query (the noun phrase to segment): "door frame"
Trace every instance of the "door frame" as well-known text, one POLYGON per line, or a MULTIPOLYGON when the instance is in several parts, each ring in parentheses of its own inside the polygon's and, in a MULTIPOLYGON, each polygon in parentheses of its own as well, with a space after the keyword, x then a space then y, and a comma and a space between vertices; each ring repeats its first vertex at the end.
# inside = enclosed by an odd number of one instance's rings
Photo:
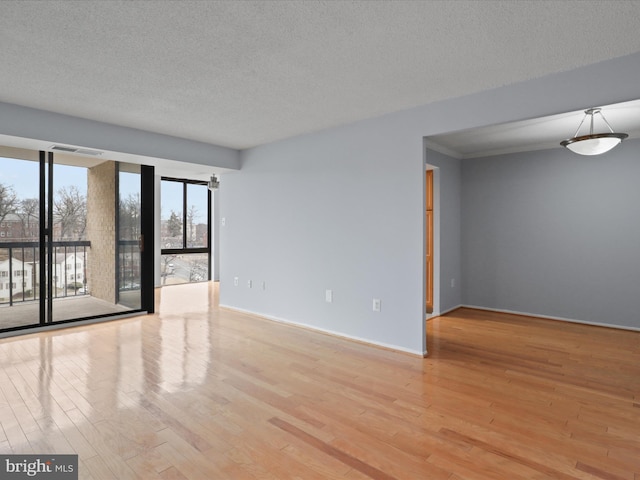
POLYGON ((425 225, 426 229, 425 242, 425 305, 427 315, 433 313, 434 307, 434 200, 433 189, 434 185, 433 176, 433 170, 427 170, 425 173, 425 225))

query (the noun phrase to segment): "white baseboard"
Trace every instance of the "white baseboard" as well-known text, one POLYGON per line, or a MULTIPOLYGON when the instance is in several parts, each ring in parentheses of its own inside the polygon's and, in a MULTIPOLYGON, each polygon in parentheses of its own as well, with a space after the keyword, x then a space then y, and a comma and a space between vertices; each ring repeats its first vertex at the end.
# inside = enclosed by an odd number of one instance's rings
POLYGON ((633 327, 597 322, 561 317, 530 313, 504 309, 491 308, 465 304, 459 306, 461 307, 479 310, 518 315, 560 321, 595 326, 612 328, 633 331, 640 331, 640 327, 633 327))
POLYGON ((458 309, 464 306, 460 304, 456 306, 455 306, 444 311, 439 314, 440 316, 445 315, 458 309))
POLYGON ((460 304, 458 305, 453 307, 445 310, 441 312, 426 314, 426 318, 427 320, 441 316, 445 315, 462 307, 464 306, 460 304))
POLYGON ((280 323, 298 327, 330 335, 357 342, 390 350, 398 351, 422 357, 425 357, 427 354, 426 350, 423 352, 381 342, 374 341, 360 337, 349 335, 339 332, 293 321, 270 315, 260 313, 227 305, 220 304, 219 307, 247 314, 268 320, 280 323))

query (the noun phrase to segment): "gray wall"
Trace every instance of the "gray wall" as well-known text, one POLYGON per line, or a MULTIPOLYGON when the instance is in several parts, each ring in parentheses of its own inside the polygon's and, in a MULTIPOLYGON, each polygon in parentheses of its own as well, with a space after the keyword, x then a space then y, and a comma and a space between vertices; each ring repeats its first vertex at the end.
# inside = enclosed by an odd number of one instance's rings
POLYGON ((596 323, 640 328, 637 302, 640 295, 640 153, 640 140, 627 141, 604 156, 585 157, 560 149, 464 160, 462 164, 463 303, 469 305, 551 316, 596 323))
POLYGON ((424 308, 415 298, 421 298, 423 265, 415 260, 416 252, 421 251, 423 234, 422 208, 423 172, 420 135, 406 142, 404 148, 388 152, 384 129, 372 137, 370 129, 358 125, 340 129, 338 133, 325 132, 292 139, 242 152, 242 173, 224 175, 220 185, 221 217, 225 218, 225 226, 221 227, 221 304, 316 328, 419 353, 424 352, 423 335, 418 320, 424 308), (381 299, 381 312, 373 312, 373 298, 381 299), (333 303, 325 302, 326 289, 333 290, 333 303), (239 287, 233 284, 234 277, 239 277, 239 287), (247 287, 250 279, 254 288, 247 287))
POLYGON ((211 259, 212 267, 211 276, 213 281, 219 281, 220 277, 220 228, 219 221, 220 215, 219 192, 217 189, 212 192, 212 212, 211 217, 209 220, 211 224, 212 242, 211 241, 212 253, 211 259))
POLYGON ((165 159, 232 169, 239 169, 239 152, 229 148, 105 123, 0 102, 0 134, 98 149, 146 157, 145 164, 152 164, 154 158, 165 159))
MULTIPOLYGON (((242 152, 241 173, 224 175, 221 190, 221 217, 226 218, 226 226, 221 228, 221 303, 227 306, 418 353, 425 350, 424 291, 424 175, 426 155, 421 138, 430 135, 563 112, 640 98, 640 53, 583 68, 438 103, 279 142, 242 152), (372 312, 371 304, 373 297, 382 299, 382 312, 372 312), (325 288, 334 290, 334 302, 329 304, 324 301, 325 288), (233 286, 233 277, 239 277, 239 286, 233 286), (252 280, 254 288, 247 288, 247 280, 252 280), (265 280, 266 290, 259 288, 265 280)), ((464 267, 456 265, 456 245, 445 252, 440 276, 456 275, 464 267)), ((457 303, 456 293, 442 288, 439 297, 441 308, 457 303)), ((446 226, 444 217, 442 227, 456 236, 455 227, 446 226)), ((467 236, 463 220, 461 234, 467 236)))

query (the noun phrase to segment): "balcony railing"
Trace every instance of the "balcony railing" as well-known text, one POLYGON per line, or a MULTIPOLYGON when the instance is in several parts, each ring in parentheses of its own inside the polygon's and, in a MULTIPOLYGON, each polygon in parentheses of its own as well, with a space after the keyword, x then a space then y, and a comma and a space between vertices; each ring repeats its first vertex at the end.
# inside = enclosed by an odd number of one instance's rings
POLYGON ((141 273, 140 264, 141 260, 140 255, 140 245, 138 240, 118 240, 118 263, 119 261, 118 269, 119 275, 118 280, 119 290, 123 290, 140 289, 140 277, 141 273))
MULTIPOLYGON (((41 246, 39 242, 0 242, 0 305, 7 305, 11 306, 16 303, 39 300, 40 278, 40 261, 39 254, 41 246)), ((88 250, 91 245, 91 241, 53 241, 51 250, 52 276, 52 294, 54 298, 82 295, 88 294, 87 285, 88 250)))

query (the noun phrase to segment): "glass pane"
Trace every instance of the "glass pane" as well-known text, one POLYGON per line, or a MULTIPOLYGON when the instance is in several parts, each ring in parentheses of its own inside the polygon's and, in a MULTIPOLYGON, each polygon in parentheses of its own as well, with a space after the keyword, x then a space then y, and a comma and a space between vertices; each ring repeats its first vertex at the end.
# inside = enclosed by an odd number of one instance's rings
POLYGON ((141 257, 139 244, 141 232, 141 219, 140 174, 135 172, 140 167, 129 165, 127 169, 133 171, 123 171, 125 166, 121 165, 121 169, 119 173, 119 259, 119 303, 138 310, 141 306, 141 295, 140 291, 141 277, 141 257))
POLYGON ((206 247, 208 240, 208 221, 207 217, 208 195, 208 189, 206 185, 187 184, 187 214, 186 218, 187 230, 187 248, 202 247, 206 247))
POLYGON ((138 236, 139 232, 139 210, 135 207, 139 201, 140 183, 139 174, 130 171, 127 165, 120 165, 115 161, 56 154, 54 158, 53 179, 52 276, 53 318, 48 320, 53 322, 120 313, 140 308, 140 280, 138 236))
MULTIPOLYGON (((0 330, 39 324, 41 303, 45 307, 45 323, 119 313, 140 308, 140 256, 138 240, 140 232, 140 168, 107 160, 60 154, 54 155, 52 197, 52 204, 47 206, 47 198, 40 199, 40 153, 0 146, 0 330), (40 264, 40 227, 40 205, 46 206, 46 215, 51 214, 51 249, 46 251, 46 263, 40 264), (40 273, 50 280, 45 287, 51 294, 46 298, 40 299, 40 273), (51 316, 47 313, 52 304, 51 316)), ((49 181, 47 163, 45 173, 45 187, 49 181)))
POLYGON ((161 264, 161 271, 162 285, 167 285, 199 282, 208 280, 209 273, 209 255, 206 253, 198 254, 182 254, 172 255, 168 254, 162 255, 161 264))
MULTIPOLYGON (((39 250, 38 246, 39 234, 39 163, 36 161, 0 157, 0 329, 39 323, 39 250)), ((37 158, 37 152, 34 152, 34 160, 37 158)))
POLYGON ((162 248, 183 248, 183 182, 161 181, 161 244, 162 248))
POLYGON ((91 268, 90 262, 91 252, 90 244, 87 240, 87 168, 82 166, 53 164, 53 203, 51 207, 53 216, 52 233, 51 268, 52 272, 51 293, 53 300, 52 318, 47 321, 58 321, 86 317, 94 314, 89 303, 84 298, 89 298, 88 273, 91 268), (77 298, 75 304, 70 301, 77 298))
POLYGON ((209 253, 187 253, 189 249, 207 249, 209 242, 209 193, 207 185, 190 183, 180 180, 162 180, 162 199, 162 233, 161 242, 163 251, 160 270, 162 285, 166 285, 207 281, 209 280, 210 257, 209 253), (171 254, 166 250, 175 250, 171 254))

